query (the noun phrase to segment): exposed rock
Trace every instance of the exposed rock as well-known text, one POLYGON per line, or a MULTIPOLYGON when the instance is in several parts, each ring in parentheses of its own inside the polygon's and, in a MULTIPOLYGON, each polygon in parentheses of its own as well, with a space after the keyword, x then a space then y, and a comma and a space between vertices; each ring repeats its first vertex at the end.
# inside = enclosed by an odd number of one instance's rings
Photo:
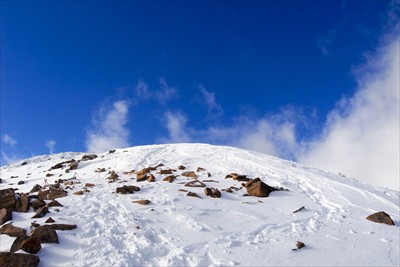
POLYGON ((389 215, 383 211, 381 211, 376 213, 375 213, 368 216, 366 219, 377 223, 381 223, 389 225, 395 225, 393 221, 389 215))
POLYGON ((175 180, 176 176, 174 175, 170 175, 166 177, 162 180, 164 181, 168 181, 167 182, 171 183, 175 180))
POLYGON ((43 217, 49 212, 47 206, 44 206, 40 208, 36 211, 36 214, 31 218, 41 218, 43 217))
POLYGON ((141 182, 147 180, 148 177, 147 174, 137 174, 136 180, 137 182, 141 182))
POLYGON ((81 190, 74 192, 73 195, 83 195, 83 191, 81 190))
POLYGON ((187 168, 186 167, 182 165, 179 165, 178 168, 179 170, 183 170, 187 168))
POLYGON ((206 185, 200 181, 198 180, 194 180, 185 184, 184 185, 184 186, 191 187, 206 187, 206 185))
POLYGON ((201 167, 198 167, 196 171, 197 172, 201 172, 205 171, 205 169, 201 167))
POLYGON ((141 170, 136 172, 135 174, 139 175, 143 175, 149 173, 150 172, 150 168, 144 168, 141 170))
POLYGON ((156 166, 155 167, 155 168, 164 167, 165 165, 161 163, 156 166))
POLYGON ((306 208, 303 206, 298 209, 292 212, 295 213, 296 213, 306 208))
POLYGON ((68 164, 76 160, 72 159, 72 160, 66 161, 59 163, 58 163, 50 168, 49 171, 51 170, 63 168, 65 164, 68 164))
POLYGON ((21 166, 29 164, 25 161, 22 163, 21 162, 21 166))
POLYGON ((166 170, 161 170, 157 173, 160 174, 165 174, 163 175, 168 174, 172 174, 174 170, 168 169, 164 169, 166 170))
POLYGON ((8 189, 4 189, 0 190, 0 209, 3 208, 9 209, 11 210, 15 210, 16 206, 16 200, 13 188, 6 188, 8 189))
POLYGON ((249 178, 248 179, 246 175, 240 175, 236 173, 231 173, 227 175, 226 174, 225 179, 230 178, 234 179, 232 180, 243 181, 248 181, 252 180, 249 178))
POLYGON ((31 222, 31 226, 35 228, 39 227, 41 225, 39 224, 34 221, 35 222, 31 222))
POLYGON ((109 154, 113 153, 117 150, 113 149, 111 150, 109 150, 109 154))
POLYGON ((59 230, 63 231, 68 230, 72 230, 77 228, 77 226, 72 224, 53 224, 51 225, 55 230, 59 230))
POLYGON ((70 162, 69 166, 69 170, 76 170, 78 167, 79 163, 76 161, 74 160, 70 162))
POLYGON ((1 234, 5 234, 13 237, 24 236, 26 236, 26 230, 22 228, 11 225, 13 224, 11 223, 4 225, 0 228, 0 232, 1 234))
POLYGON ((184 189, 180 189, 178 191, 183 192, 187 192, 189 191, 184 189))
POLYGON ((247 193, 252 196, 261 197, 268 197, 271 192, 276 191, 277 191, 277 189, 266 184, 259 179, 261 178, 255 178, 255 179, 248 181, 245 185, 246 190, 247 188, 247 193))
POLYGON ((154 175, 150 174, 147 176, 147 181, 150 182, 155 182, 156 180, 154 175))
POLYGON ((193 192, 188 192, 186 196, 195 197, 196 197, 201 199, 201 197, 195 193, 193 192))
POLYGON ((98 173, 104 172, 107 170, 104 168, 98 168, 94 171, 98 173))
POLYGON ((40 191, 42 188, 40 185, 36 184, 37 185, 34 185, 32 189, 31 189, 29 193, 32 193, 40 191))
POLYGON ((197 178, 198 177, 194 171, 188 171, 184 172, 180 175, 193 178, 197 178))
POLYGON ((110 175, 106 178, 110 181, 108 182, 114 182, 119 179, 117 178, 119 177, 117 173, 114 171, 110 171, 108 174, 110 175))
POLYGON ((19 198, 17 199, 16 206, 16 211, 21 212, 28 212, 30 208, 29 198, 29 194, 21 194, 19 198))
POLYGON ((47 172, 46 177, 50 177, 54 175, 50 173, 48 173, 47 172))
POLYGON ((139 204, 143 205, 147 205, 152 201, 148 200, 138 200, 134 201, 131 202, 139 204))
POLYGON ((81 161, 86 161, 96 159, 98 156, 95 154, 87 154, 83 156, 82 157, 81 161))
POLYGON ((35 254, 39 252, 42 247, 39 239, 38 239, 34 237, 18 237, 14 242, 11 247, 10 251, 13 252, 17 251, 21 249, 26 252, 29 253, 35 254))
POLYGON ((9 209, 4 208, 0 209, 0 225, 1 225, 10 220, 12 220, 12 211, 9 209))
POLYGON ((207 177, 211 177, 212 176, 210 172, 207 172, 207 177))
POLYGON ((297 241, 296 247, 298 248, 296 249, 300 249, 305 247, 305 244, 303 242, 297 241))
POLYGON ((37 267, 40 261, 39 257, 35 255, 21 253, 5 252, 0 252, 0 266, 24 267, 37 267))
POLYGON ((18 181, 18 183, 16 184, 21 185, 25 183, 26 182, 22 181, 18 181))
POLYGON ((121 187, 117 187, 116 189, 116 193, 127 194, 127 193, 132 194, 135 192, 133 191, 140 191, 140 188, 136 186, 129 186, 125 185, 121 187))
POLYGON ((36 228, 36 229, 32 231, 31 236, 39 239, 41 243, 59 243, 58 238, 58 236, 53 225, 43 225, 36 228))
POLYGON ((44 200, 52 200, 58 198, 64 197, 67 196, 68 192, 61 189, 50 188, 49 190, 43 190, 38 193, 38 198, 44 200))
POLYGON ((55 200, 52 201, 46 205, 49 207, 63 207, 63 205, 57 201, 55 200))
POLYGON ((47 223, 53 223, 56 221, 50 217, 44 222, 47 223))
POLYGON ((205 188, 204 190, 204 194, 213 198, 219 198, 221 197, 221 193, 218 189, 214 188, 205 188))
POLYGON ((86 184, 83 186, 88 187, 90 188, 96 186, 94 184, 90 183, 84 183, 86 184))

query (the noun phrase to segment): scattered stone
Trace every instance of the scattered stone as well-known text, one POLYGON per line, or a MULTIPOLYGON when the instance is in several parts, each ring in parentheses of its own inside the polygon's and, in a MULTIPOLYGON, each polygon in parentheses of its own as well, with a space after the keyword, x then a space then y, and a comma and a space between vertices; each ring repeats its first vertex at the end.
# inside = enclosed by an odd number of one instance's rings
POLYGON ((212 180, 203 180, 203 182, 209 182, 220 183, 218 181, 212 180))
POLYGON ((137 174, 136 180, 137 182, 141 182, 147 180, 148 177, 147 174, 137 174))
POLYGON ((152 201, 148 200, 137 200, 132 202, 135 203, 143 205, 147 205, 152 201))
POLYGON ((164 181, 168 181, 167 182, 171 183, 175 180, 176 176, 174 175, 170 175, 166 177, 162 180, 164 181))
POLYGON ((183 192, 187 192, 189 191, 184 189, 180 189, 178 191, 183 192))
POLYGON ((21 212, 28 212, 30 208, 29 198, 29 194, 21 194, 17 200, 16 205, 16 211, 21 212))
POLYGON ((147 177, 147 181, 150 182, 155 182, 156 180, 155 181, 155 176, 151 174, 150 173, 147 177))
POLYGON ((96 186, 94 184, 90 183, 84 183, 86 184, 83 186, 88 187, 90 188, 96 186))
POLYGON ((35 222, 31 222, 31 226, 35 228, 39 227, 41 225, 39 224, 34 221, 35 222))
POLYGON ((86 161, 96 159, 98 156, 95 154, 87 154, 83 156, 82 157, 81 161, 86 161))
POLYGON ((20 176, 11 176, 10 179, 18 178, 20 176))
POLYGON ((247 193, 252 196, 261 197, 268 197, 271 192, 279 190, 266 184, 259 179, 261 178, 256 178, 252 180, 251 180, 246 183, 244 187, 247 189, 247 193))
POLYGON ((68 164, 76 160, 68 160, 70 161, 66 161, 59 163, 58 163, 50 168, 49 171, 56 169, 60 169, 64 167, 64 164, 68 164))
POLYGON ((229 193, 233 193, 232 189, 231 188, 227 188, 225 191, 229 193))
POLYGON ((132 171, 123 172, 124 175, 130 175, 135 174, 136 170, 130 170, 132 171))
POLYGON ((143 175, 149 173, 150 172, 150 168, 144 168, 141 170, 134 173, 138 175, 143 175))
POLYGON ((207 172, 207 177, 211 177, 212 176, 210 172, 207 172))
POLYGON ((296 246, 298 248, 293 250, 298 250, 304 248, 305 246, 305 244, 303 242, 297 241, 296 246))
POLYGON ((18 181, 18 183, 16 184, 21 185, 25 183, 26 182, 22 181, 18 181))
POLYGON ((110 175, 106 178, 109 180, 109 183, 114 182, 119 179, 117 178, 119 177, 117 173, 114 171, 110 171, 108 174, 110 175))
POLYGON ((129 186, 125 185, 121 187, 117 187, 116 189, 116 193, 125 194, 130 193, 128 194, 133 194, 135 190, 136 191, 140 191, 140 188, 136 186, 129 186))
POLYGON ((155 167, 155 168, 164 167, 165 165, 161 163, 156 166, 155 167))
POLYGON ((74 160, 70 162, 69 166, 69 170, 76 170, 78 167, 79 163, 76 161, 74 160))
POLYGON ((73 195, 83 195, 83 191, 81 190, 74 192, 73 195))
POLYGON ((303 206, 298 209, 292 212, 294 213, 298 212, 306 208, 303 206))
POLYGON ((98 173, 104 172, 107 170, 104 168, 98 168, 94 171, 98 173))
POLYGON ((195 197, 202 199, 200 196, 193 192, 188 192, 186 196, 195 197))
POLYGON ((113 149, 111 150, 109 150, 109 154, 111 154, 115 152, 117 150, 113 149))
POLYGON ((40 251, 42 247, 39 239, 38 239, 34 237, 18 237, 14 242, 10 251, 13 252, 17 251, 21 249, 27 253, 36 254, 40 251))
POLYGON ((370 215, 365 219, 378 223, 381 223, 389 225, 395 225, 393 221, 389 215, 385 212, 383 211, 378 212, 370 215))
POLYGON ((50 217, 44 222, 47 223, 53 223, 56 221, 50 217))
POLYGON ((59 230, 63 231, 68 230, 72 230, 77 228, 77 226, 72 224, 53 224, 51 225, 55 230, 59 230))
POLYGON ((197 178, 198 177, 195 173, 194 171, 188 171, 184 172, 180 175, 193 178, 197 178))
POLYGON ((36 214, 31 218, 41 218, 43 217, 49 212, 47 206, 46 206, 39 208, 36 212, 36 214))
POLYGON ((53 225, 43 225, 36 228, 36 229, 31 232, 31 237, 34 237, 39 239, 41 243, 59 243, 58 238, 58 236, 53 225))
POLYGON ((36 184, 36 186, 35 184, 29 193, 32 193, 40 191, 42 188, 40 185, 36 184))
POLYGON ((194 180, 185 184, 184 185, 184 186, 191 187, 206 187, 206 185, 202 182, 198 180, 194 180))
POLYGON ((186 167, 182 165, 179 165, 178 168, 179 170, 183 170, 187 168, 186 167))
POLYGON ((4 225, 0 228, 0 234, 5 234, 14 237, 22 236, 26 236, 26 230, 22 228, 11 225, 13 224, 11 223, 4 225))
POLYGON ((68 192, 61 189, 51 188, 49 190, 45 190, 39 191, 38 195, 37 195, 39 199, 46 200, 52 200, 58 198, 64 197, 67 196, 68 192))
POLYGON ((227 175, 226 174, 225 179, 232 178, 233 180, 242 181, 249 181, 252 179, 246 177, 248 176, 245 175, 240 175, 236 173, 231 173, 227 175))
POLYGON ((0 190, 0 209, 3 208, 14 210, 15 210, 16 204, 16 200, 13 188, 7 188, 9 189, 4 189, 0 190))
POLYGON ((204 194, 213 198, 219 198, 221 197, 221 193, 218 189, 214 188, 205 188, 204 190, 204 194))
POLYGON ((46 205, 49 207, 63 207, 63 205, 57 201, 55 200, 52 201, 46 205))
POLYGON ((160 174, 165 174, 163 175, 167 174, 171 174, 176 170, 168 169, 164 169, 166 170, 161 170, 157 173, 160 174))
POLYGON ((21 166, 26 165, 28 164, 25 160, 21 165, 21 166))
POLYGON ((0 210, 0 225, 1 225, 8 221, 12 220, 12 211, 10 209, 2 208, 0 210))
POLYGON ((205 169, 201 167, 198 167, 196 171, 197 172, 201 172, 205 171, 205 169))
POLYGON ((21 253, 5 252, 0 252, 0 266, 5 266, 28 267, 37 267, 40 261, 39 257, 35 255, 21 253))

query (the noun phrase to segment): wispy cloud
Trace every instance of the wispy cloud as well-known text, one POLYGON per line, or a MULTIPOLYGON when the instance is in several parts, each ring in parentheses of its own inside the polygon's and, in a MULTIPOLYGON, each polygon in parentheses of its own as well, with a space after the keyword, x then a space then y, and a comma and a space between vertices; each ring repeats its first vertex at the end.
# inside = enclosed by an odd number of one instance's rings
POLYGON ((92 126, 87 130, 86 145, 87 151, 92 152, 103 152, 110 149, 124 147, 128 146, 129 133, 130 133, 126 125, 128 121, 129 105, 129 101, 121 100, 113 103, 111 107, 102 106, 99 110, 97 110, 92 121, 92 126))
POLYGON ((164 143, 179 143, 192 142, 192 138, 191 138, 189 133, 190 129, 187 128, 185 115, 179 112, 175 112, 167 111, 164 115, 164 122, 163 122, 168 131, 168 137, 162 137, 158 139, 159 142, 164 143))
POLYGON ((13 147, 17 144, 17 140, 13 138, 9 135, 8 134, 4 134, 2 137, 2 142, 12 147, 13 147))
POLYGON ((21 160, 22 159, 18 156, 14 154, 9 154, 2 150, 1 151, 1 165, 6 164, 11 164, 21 160))
POLYGON ((164 78, 160 78, 159 80, 159 84, 160 88, 157 90, 151 90, 148 84, 142 80, 141 81, 140 79, 135 87, 134 92, 137 99, 141 101, 154 100, 158 102, 158 103, 162 105, 166 105, 167 102, 172 100, 178 97, 178 90, 176 87, 172 87, 168 85, 168 84, 164 78))
POLYGON ((356 77, 358 84, 358 89, 354 96, 348 99, 342 99, 338 104, 337 108, 330 112, 324 131, 320 137, 312 141, 304 151, 297 157, 300 161, 314 165, 321 168, 344 173, 348 175, 370 183, 386 186, 399 190, 399 141, 400 137, 399 130, 399 108, 400 102, 399 97, 400 85, 399 77, 400 69, 399 40, 397 36, 387 44, 379 48, 376 54, 367 56, 368 61, 364 66, 357 68, 356 77))
POLYGON ((56 145, 56 141, 54 140, 47 140, 45 144, 44 144, 49 150, 49 154, 53 154, 54 153, 55 145, 56 145))
POLYGON ((206 104, 208 113, 207 117, 212 120, 220 118, 223 114, 223 109, 221 105, 216 101, 215 93, 209 91, 205 89, 203 85, 199 85, 199 89, 202 95, 204 103, 206 104))

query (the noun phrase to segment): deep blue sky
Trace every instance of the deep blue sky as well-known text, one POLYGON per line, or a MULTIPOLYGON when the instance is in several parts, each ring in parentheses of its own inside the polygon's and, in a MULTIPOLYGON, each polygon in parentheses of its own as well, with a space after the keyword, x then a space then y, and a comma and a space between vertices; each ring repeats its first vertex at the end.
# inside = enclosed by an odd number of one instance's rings
MULTIPOLYGON (((364 62, 364 53, 375 49, 386 24, 386 16, 390 5, 390 1, 335 1, 331 0, 311 1, 264 1, 1 1, 1 136, 8 135, 17 142, 13 145, 1 142, 1 151, 10 157, 19 157, 48 153, 44 143, 49 140, 56 140, 55 151, 85 151, 86 132, 99 105, 106 105, 121 99, 129 99, 131 103, 128 124, 130 145, 152 144, 167 132, 160 119, 167 110, 178 110, 185 113, 190 127, 204 129, 212 125, 227 125, 244 113, 255 117, 276 112, 282 107, 289 105, 304 109, 306 114, 316 112, 317 118, 314 122, 317 127, 323 124, 327 114, 341 97, 353 94, 356 86, 352 69, 364 62), (160 89, 160 79, 165 79, 168 85, 178 90, 177 96, 166 103, 136 100, 135 87, 140 80, 146 83, 152 92, 160 89), (201 100, 200 85, 214 94, 224 114, 211 121, 207 118, 207 108, 201 100)), ((306 137, 314 132, 303 132, 306 137)))

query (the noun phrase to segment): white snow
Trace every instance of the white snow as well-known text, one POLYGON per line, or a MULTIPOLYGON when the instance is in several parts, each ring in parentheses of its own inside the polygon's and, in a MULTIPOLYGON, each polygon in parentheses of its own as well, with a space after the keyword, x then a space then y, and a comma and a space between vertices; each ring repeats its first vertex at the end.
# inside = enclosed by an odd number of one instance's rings
MULTIPOLYGON (((53 207, 44 218, 30 219, 34 213, 32 209, 27 213, 13 212, 13 225, 25 228, 29 233, 32 220, 42 225, 50 215, 57 223, 77 224, 78 228, 71 231, 57 231, 60 244, 44 244, 38 255, 41 259, 40 266, 227 266, 240 265, 251 266, 284 265, 330 266, 339 265, 399 266, 400 210, 399 206, 400 192, 372 186, 348 178, 259 153, 235 148, 200 144, 167 144, 117 149, 115 153, 98 154, 99 158, 79 163, 78 169, 65 174, 65 169, 48 170, 57 163, 71 159, 80 159, 85 153, 66 153, 36 157, 25 160, 28 164, 20 166, 22 162, 0 168, 1 180, 0 189, 12 187, 19 188, 19 192, 28 192, 36 184, 42 185, 45 178, 51 183, 60 178, 65 179, 76 176, 78 182, 65 198, 56 199, 64 205, 57 213, 53 207), (223 191, 220 199, 211 198, 203 194, 204 188, 185 187, 183 183, 193 180, 180 175, 172 184, 161 180, 165 175, 154 173, 157 182, 135 182, 136 174, 124 175, 123 172, 154 166, 160 163, 166 165, 158 169, 176 169, 181 164, 188 168, 175 174, 203 167, 206 171, 197 173, 199 181, 216 180, 205 184, 220 190, 232 186, 241 187, 240 182, 224 178, 228 174, 234 172, 253 178, 260 177, 266 184, 285 188, 290 191, 273 191, 267 199, 245 196, 245 188, 231 193, 223 191), (386 211, 395 222, 395 226, 375 223, 364 219, 369 215, 378 211, 386 211), (125 184, 139 186, 142 191, 124 195, 115 193, 115 188, 125 184), (114 170, 126 183, 107 183, 108 170, 114 170), (73 195, 75 191, 81 190, 85 183, 92 183, 96 185, 81 196, 73 195), (187 196, 180 189, 196 192, 202 199, 187 196), (151 203, 145 206, 131 202, 140 199, 150 199, 151 203), (298 240, 306 244, 305 248, 293 251, 298 240), (107 172, 95 173, 96 168, 106 168, 107 172), (304 210, 292 213, 304 205, 304 210), (16 185, 22 179, 26 184, 16 185), (46 173, 52 173, 53 177, 46 177, 46 173)), ((1 235, 0 251, 8 251, 14 239, 5 235, 1 235)))

